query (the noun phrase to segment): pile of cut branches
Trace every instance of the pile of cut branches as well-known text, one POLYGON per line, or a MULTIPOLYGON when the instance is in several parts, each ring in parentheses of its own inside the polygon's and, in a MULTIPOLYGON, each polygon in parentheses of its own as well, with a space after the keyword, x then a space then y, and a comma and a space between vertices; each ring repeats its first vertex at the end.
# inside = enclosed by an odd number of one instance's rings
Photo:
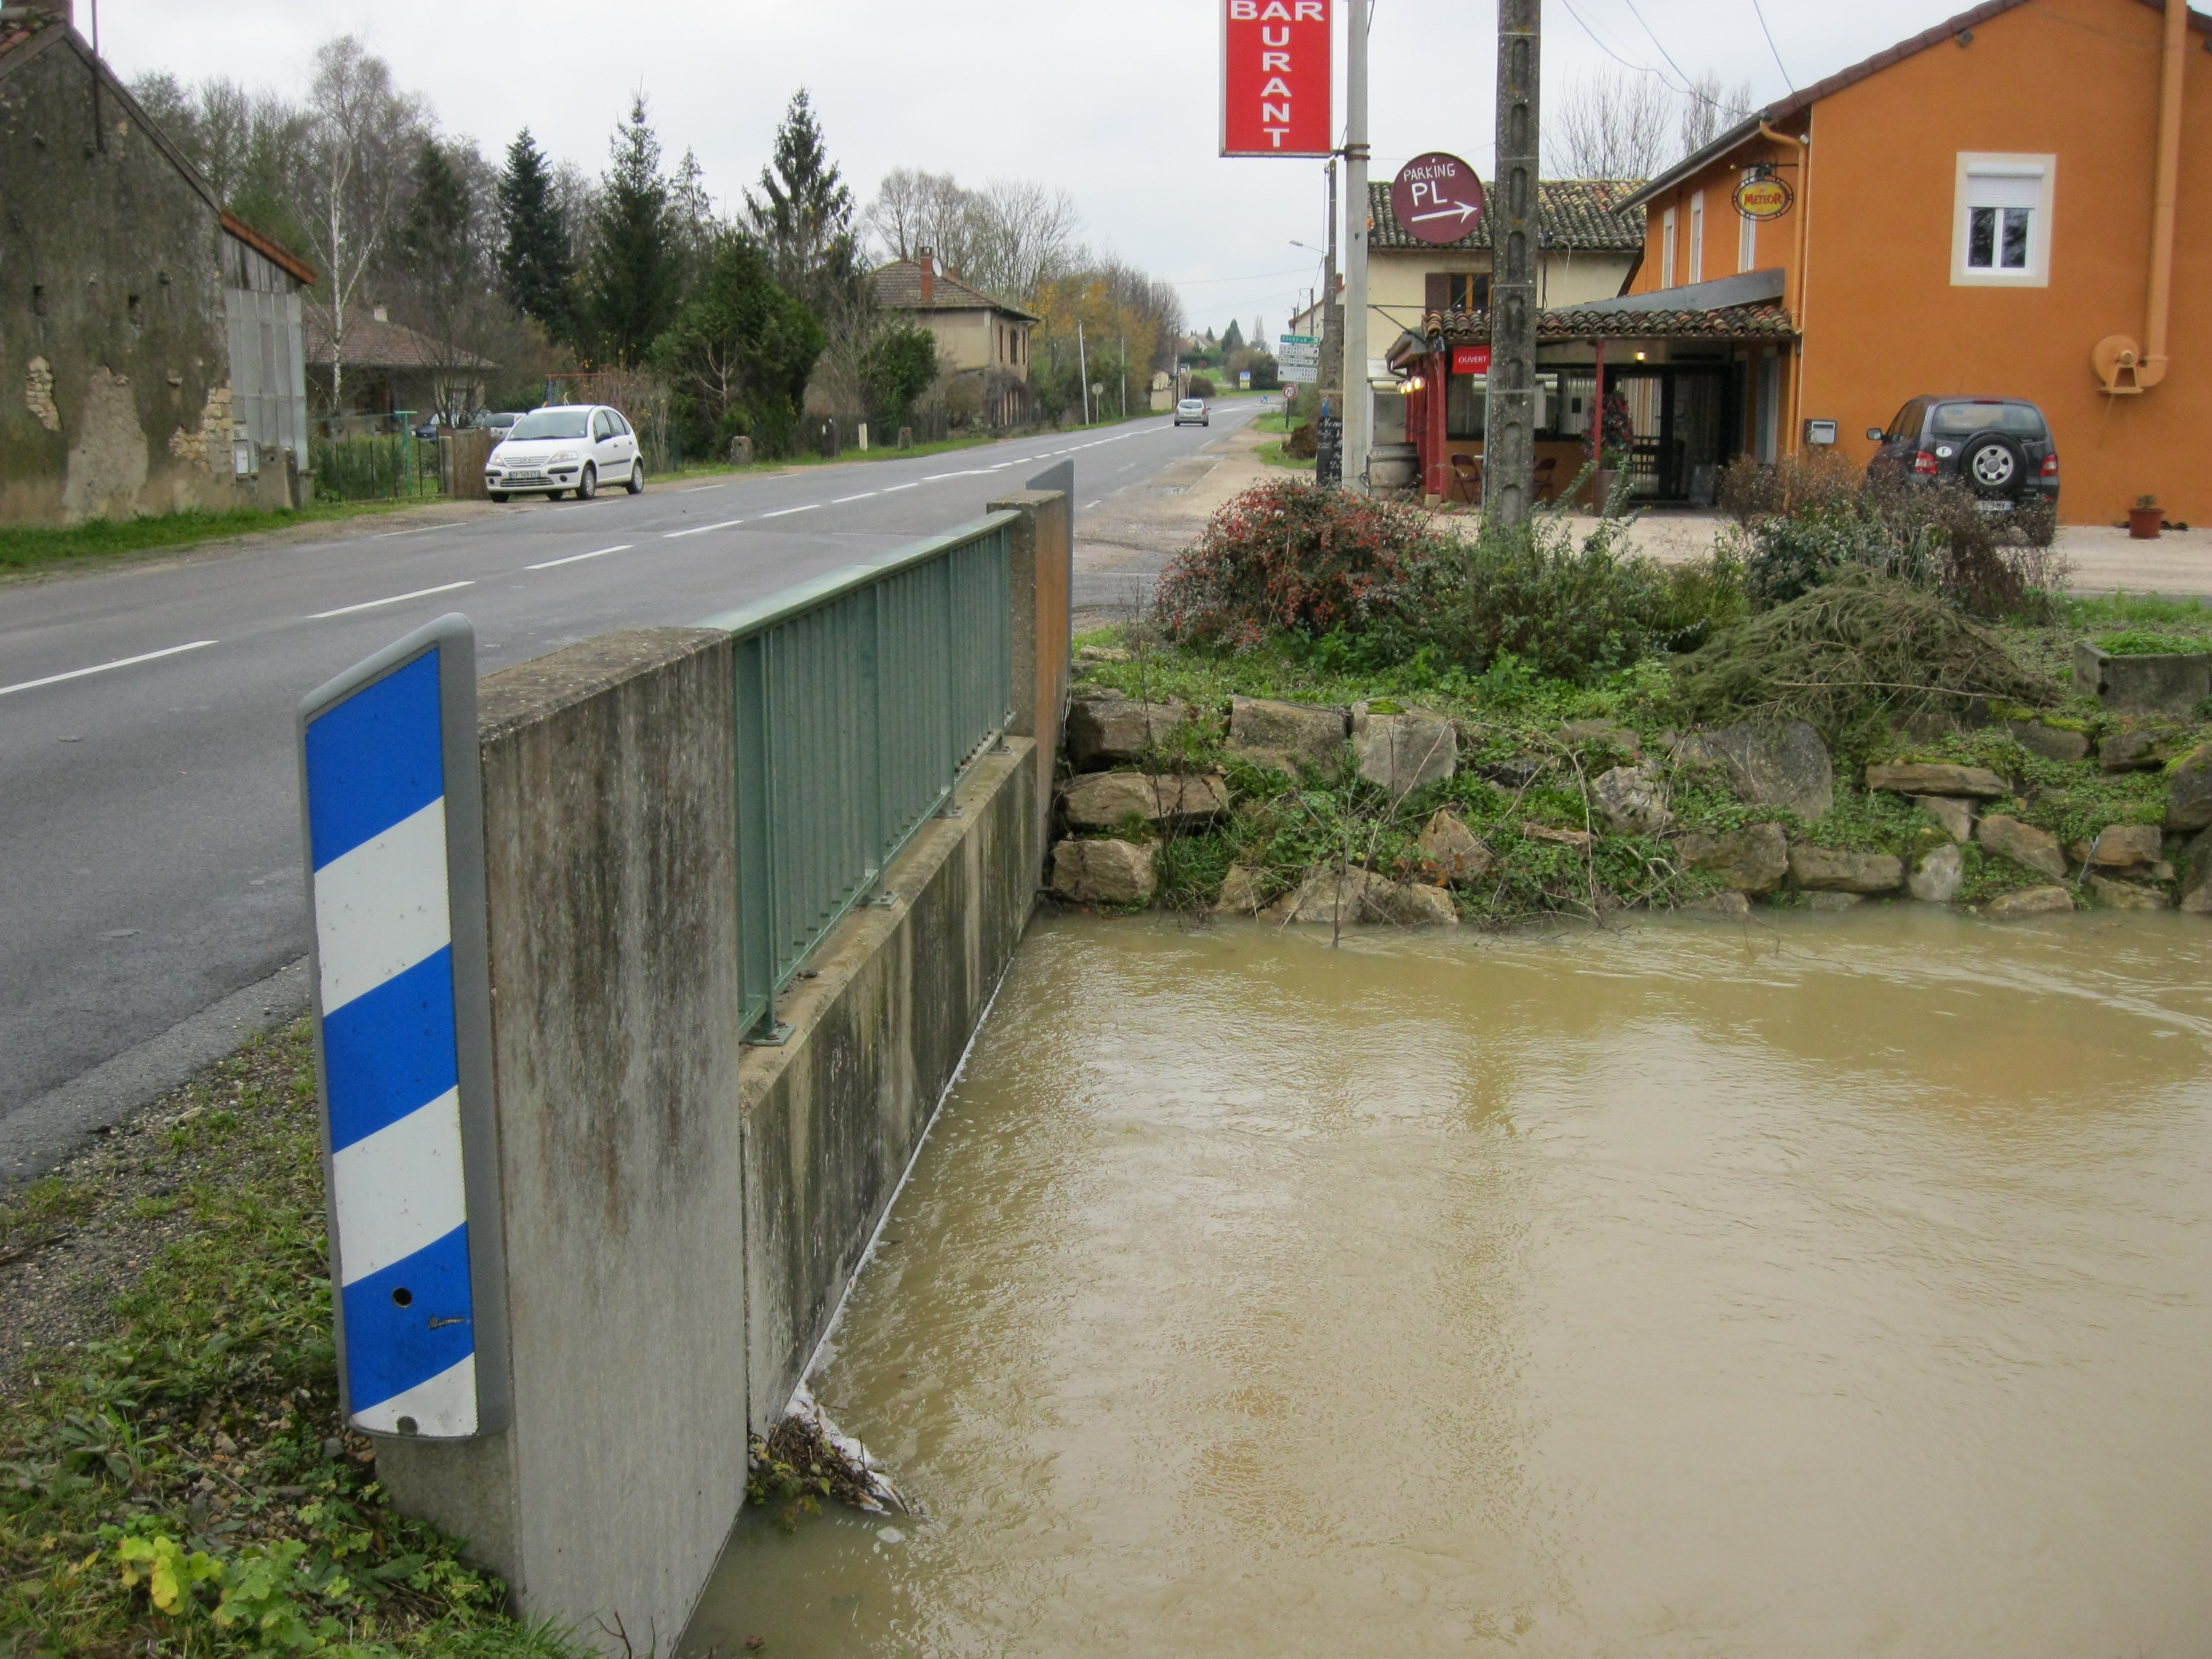
POLYGON ((1871 714, 1960 709, 1975 698, 2039 708, 2053 707, 2063 697, 2057 683, 2021 665, 1995 635, 1966 618, 1935 592, 1868 573, 1854 572, 1730 629, 1681 662, 1675 672, 1678 700, 1693 720, 1802 717, 1833 737, 1871 714))

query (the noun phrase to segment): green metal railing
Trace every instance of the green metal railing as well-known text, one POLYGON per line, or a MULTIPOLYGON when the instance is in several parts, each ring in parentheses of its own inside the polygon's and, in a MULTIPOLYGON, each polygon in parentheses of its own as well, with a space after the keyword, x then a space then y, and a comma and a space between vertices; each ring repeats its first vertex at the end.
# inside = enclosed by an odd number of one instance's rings
POLYGON ((1008 527, 1018 515, 1002 511, 871 565, 834 573, 706 622, 734 635, 741 980, 745 1031, 775 1027, 774 1001, 826 933, 879 885, 884 868, 920 828, 944 809, 963 770, 1005 732, 1011 715, 1012 635, 1008 527))

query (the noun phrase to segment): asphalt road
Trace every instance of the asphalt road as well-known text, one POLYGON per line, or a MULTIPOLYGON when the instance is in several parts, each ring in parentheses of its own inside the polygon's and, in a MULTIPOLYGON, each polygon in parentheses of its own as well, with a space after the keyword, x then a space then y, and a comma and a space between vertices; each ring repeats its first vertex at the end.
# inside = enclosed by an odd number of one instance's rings
POLYGON ((686 624, 821 573, 866 560, 981 515, 987 501, 1066 457, 1075 461, 1079 530, 1088 510, 1145 483, 1257 411, 1247 404, 1219 409, 1212 430, 1152 419, 1098 432, 1030 438, 929 458, 859 463, 558 503, 519 502, 470 522, 170 560, 0 588, 0 1175, 33 1172, 6 1143, 90 1078, 129 1076, 106 1088, 145 1091, 162 1067, 125 1063, 218 1005, 251 1026, 255 988, 305 954, 307 942, 294 752, 294 709, 306 690, 435 615, 459 610, 476 622, 484 672, 621 626, 686 624))

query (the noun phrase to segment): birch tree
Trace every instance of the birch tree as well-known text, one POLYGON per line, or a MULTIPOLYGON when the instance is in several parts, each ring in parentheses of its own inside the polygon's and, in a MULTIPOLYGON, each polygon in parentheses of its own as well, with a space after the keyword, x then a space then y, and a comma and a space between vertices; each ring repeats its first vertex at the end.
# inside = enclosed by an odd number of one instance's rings
POLYGON ((396 90, 389 66, 350 34, 333 39, 317 50, 307 106, 305 219, 312 231, 331 312, 331 399, 334 412, 343 412, 343 363, 349 307, 385 247, 410 185, 410 173, 429 127, 419 99, 396 90))

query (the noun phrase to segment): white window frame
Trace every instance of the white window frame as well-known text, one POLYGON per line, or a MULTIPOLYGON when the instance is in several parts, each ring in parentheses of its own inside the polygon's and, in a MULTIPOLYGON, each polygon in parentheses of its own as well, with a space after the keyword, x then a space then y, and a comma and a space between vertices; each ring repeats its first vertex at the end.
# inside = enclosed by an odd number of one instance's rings
POLYGON ((1705 224, 1705 193, 1701 191, 1692 195, 1690 205, 1690 236, 1688 257, 1688 283, 1694 285, 1704 281, 1704 247, 1705 224))
POLYGON ((2051 154, 1959 152, 1957 158, 1954 191, 1952 286, 2040 288, 2050 286, 2053 210, 2057 157, 2051 154), (1971 268, 1967 263, 1970 244, 1972 181, 1977 178, 2003 177, 2039 180, 2039 199, 2031 214, 2027 268, 2021 270, 1971 268))
POLYGON ((1670 289, 1675 286, 1675 264, 1677 254, 1677 211, 1670 206, 1664 212, 1662 218, 1662 258, 1659 289, 1670 289))
MULTIPOLYGON (((1740 273, 1747 273, 1756 270, 1758 221, 1739 212, 1740 225, 1738 257, 1740 273)), ((1742 182, 1748 184, 1759 175, 1756 167, 1744 169, 1742 182)))

